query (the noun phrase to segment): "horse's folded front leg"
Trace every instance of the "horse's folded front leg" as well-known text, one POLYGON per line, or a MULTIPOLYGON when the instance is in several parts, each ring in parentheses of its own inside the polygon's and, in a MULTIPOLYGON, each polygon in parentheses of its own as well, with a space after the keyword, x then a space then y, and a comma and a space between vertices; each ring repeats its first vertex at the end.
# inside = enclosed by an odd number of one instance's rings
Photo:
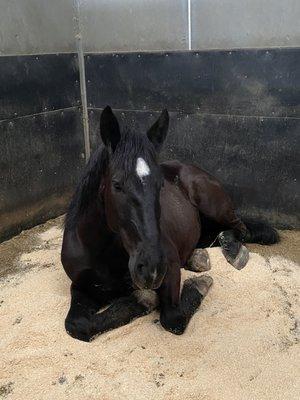
POLYGON ((178 335, 183 334, 188 323, 188 321, 186 317, 182 312, 180 305, 176 306, 165 306, 165 307, 161 309, 160 318, 160 322, 163 328, 168 331, 170 332, 178 335))
POLYGON ((71 288, 71 303, 69 311, 65 320, 65 328, 68 334, 74 338, 84 341, 89 341, 90 335, 90 319, 99 309, 103 304, 102 304, 89 296, 87 294, 83 289, 72 283, 71 288))
POLYGON ((97 335, 125 325, 137 318, 148 314, 158 306, 158 296, 153 290, 136 290, 129 296, 116 299, 108 308, 101 312, 93 315, 90 321, 90 336, 89 340, 93 340, 97 335))
POLYGON ((189 322, 190 319, 197 310, 205 296, 206 296, 213 282, 213 278, 207 275, 203 275, 199 277, 194 277, 187 279, 184 283, 181 295, 181 308, 182 312, 189 322))
POLYGON ((183 332, 187 324, 185 316, 182 314, 180 304, 180 286, 181 274, 178 260, 173 263, 169 265, 168 269, 161 286, 158 291, 159 295, 160 311, 160 322, 163 327, 168 331, 179 334, 183 332))
POLYGON ((71 307, 65 321, 65 326, 68 333, 73 337, 80 340, 88 342, 92 340, 95 336, 118 327, 125 325, 134 319, 147 314, 157 307, 158 303, 158 296, 153 290, 140 290, 134 291, 131 295, 114 300, 108 308, 98 314, 97 312, 100 307, 83 292, 77 289, 72 288, 72 296, 71 307))
POLYGON ((205 275, 201 275, 203 276, 191 278, 185 281, 183 287, 179 304, 178 305, 166 304, 161 308, 161 313, 160 320, 163 327, 167 330, 178 335, 183 334, 192 316, 197 310, 213 282, 212 277, 205 275))

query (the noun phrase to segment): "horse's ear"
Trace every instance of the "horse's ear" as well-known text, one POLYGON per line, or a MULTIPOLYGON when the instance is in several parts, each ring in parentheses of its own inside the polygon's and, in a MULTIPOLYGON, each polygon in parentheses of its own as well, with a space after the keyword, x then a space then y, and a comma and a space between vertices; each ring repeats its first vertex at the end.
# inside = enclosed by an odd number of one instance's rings
POLYGON ((102 140, 105 145, 106 146, 111 147, 112 151, 114 151, 120 139, 120 130, 119 125, 117 119, 113 113, 111 108, 110 106, 106 106, 104 110, 102 111, 100 119, 100 131, 102 140))
POLYGON ((160 150, 165 139, 167 134, 169 123, 169 116, 168 112, 165 108, 158 119, 147 132, 148 139, 152 142, 154 146, 157 151, 161 151, 160 150))

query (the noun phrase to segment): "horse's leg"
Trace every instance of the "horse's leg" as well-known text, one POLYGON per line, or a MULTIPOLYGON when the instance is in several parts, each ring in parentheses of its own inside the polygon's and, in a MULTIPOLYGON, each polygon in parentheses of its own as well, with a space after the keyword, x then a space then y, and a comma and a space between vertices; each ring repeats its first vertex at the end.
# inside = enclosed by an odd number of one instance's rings
POLYGON ((150 313, 158 304, 158 296, 154 291, 148 290, 136 290, 131 295, 114 300, 110 306, 102 312, 98 313, 98 305, 88 297, 86 293, 77 290, 72 288, 72 301, 70 310, 66 319, 66 330, 71 336, 77 339, 88 342, 98 335, 105 332, 122 326, 137 318, 150 313))
POLYGON ((124 295, 128 293, 128 289, 124 288, 108 289, 102 285, 96 272, 92 269, 86 269, 81 272, 71 286, 71 303, 69 311, 65 320, 65 327, 67 332, 73 337, 83 340, 88 340, 90 328, 90 318, 102 307, 109 304, 113 299, 124 295))
POLYGON ((220 227, 220 231, 217 237, 223 253, 227 261, 237 269, 239 270, 245 267, 249 259, 249 251, 243 244, 247 236, 248 231, 245 225, 239 217, 235 213, 231 199, 221 188, 219 195, 215 202, 213 198, 211 199, 212 203, 210 207, 206 207, 200 206, 199 209, 203 214, 216 222, 220 227), (221 201, 221 207, 217 210, 218 205, 217 200, 221 201))
POLYGON ((182 292, 180 297, 180 268, 174 267, 168 271, 164 281, 159 291, 160 311, 160 321, 162 326, 167 330, 178 335, 183 334, 191 318, 198 308, 213 282, 211 277, 205 275, 191 278, 185 281, 183 287, 182 292))
POLYGON ((183 313, 186 317, 189 322, 190 319, 197 310, 206 294, 207 294, 213 282, 213 280, 210 276, 206 275, 201 275, 203 276, 189 278, 185 281, 182 289, 181 298, 181 308, 183 313))
POLYGON ((71 287, 71 303, 69 311, 65 320, 65 328, 68 334, 73 337, 80 340, 87 341, 89 340, 89 330, 90 320, 91 316, 95 314, 99 309, 101 305, 90 297, 88 296, 86 292, 72 284, 71 287))
POLYGON ((249 257, 249 252, 242 244, 247 237, 248 231, 245 225, 239 217, 235 213, 233 204, 231 199, 223 189, 221 185, 217 180, 194 168, 191 172, 191 175, 185 184, 191 201, 199 210, 201 214, 218 224, 220 228, 218 238, 224 255, 228 262, 232 264, 235 268, 240 269, 246 265, 249 257))
POLYGON ((98 335, 111 330, 125 325, 137 318, 148 314, 154 310, 158 305, 158 296, 154 290, 136 290, 128 296, 117 299, 105 310, 103 312, 95 314, 91 319, 90 336, 90 340, 94 339, 98 335))

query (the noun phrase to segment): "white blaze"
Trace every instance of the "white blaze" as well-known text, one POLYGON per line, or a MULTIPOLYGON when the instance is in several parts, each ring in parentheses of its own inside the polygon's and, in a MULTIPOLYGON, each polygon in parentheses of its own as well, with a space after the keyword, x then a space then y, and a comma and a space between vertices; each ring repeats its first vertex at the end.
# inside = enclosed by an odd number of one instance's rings
POLYGON ((136 167, 136 172, 141 181, 143 182, 143 178, 149 175, 150 173, 150 169, 148 165, 144 159, 139 157, 137 160, 136 167))

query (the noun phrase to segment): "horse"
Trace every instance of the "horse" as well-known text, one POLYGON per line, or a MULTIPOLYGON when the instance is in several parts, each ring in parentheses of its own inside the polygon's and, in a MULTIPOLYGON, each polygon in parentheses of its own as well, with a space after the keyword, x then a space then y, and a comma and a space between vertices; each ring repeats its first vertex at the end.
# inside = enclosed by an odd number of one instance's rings
POLYGON ((207 275, 195 276, 186 280, 181 288, 181 268, 194 269, 188 261, 196 248, 215 235, 227 260, 239 270, 247 263, 248 251, 242 243, 251 242, 270 244, 278 242, 278 235, 275 229, 263 222, 242 220, 236 213, 231 199, 217 179, 197 166, 173 160, 159 163, 158 157, 168 131, 169 117, 167 110, 163 110, 159 117, 146 134, 128 129, 120 129, 118 120, 108 105, 100 115, 100 132, 103 144, 91 157, 70 203, 66 216, 61 255, 62 265, 71 282, 71 305, 65 320, 65 330, 74 338, 88 342, 102 333, 127 324, 134 319, 149 313, 159 307, 161 326, 169 332, 179 335, 184 332, 191 318, 198 308, 212 284, 212 278, 207 275))

